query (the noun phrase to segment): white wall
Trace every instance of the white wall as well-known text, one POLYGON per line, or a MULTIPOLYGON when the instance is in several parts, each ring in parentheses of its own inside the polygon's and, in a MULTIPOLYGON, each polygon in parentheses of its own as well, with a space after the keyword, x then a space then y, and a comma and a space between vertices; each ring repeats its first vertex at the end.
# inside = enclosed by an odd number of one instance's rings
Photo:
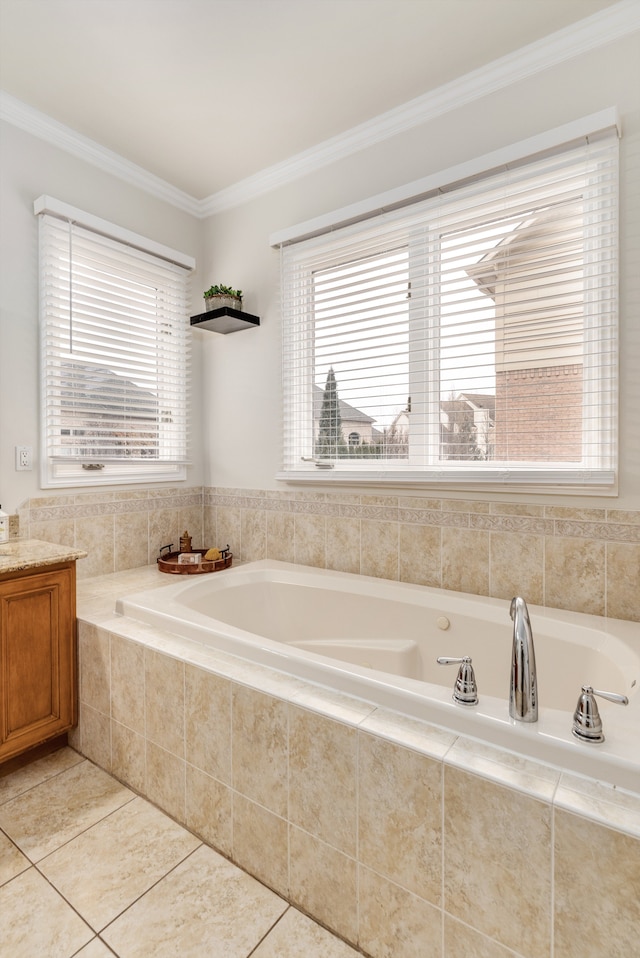
MULTIPOLYGON (((42 194, 46 194, 193 256, 200 262, 201 222, 169 205, 8 124, 1 124, 2 150, 0 193, 0 501, 5 511, 14 512, 23 500, 39 494, 38 291, 37 219, 33 212, 33 200, 42 194), (16 472, 14 460, 14 446, 32 445, 36 461, 32 472, 16 472)), ((192 448, 194 464, 189 471, 189 483, 202 485, 203 467, 200 371, 201 367, 199 343, 194 341, 192 389, 193 393, 194 423, 192 448)), ((195 277, 194 288, 199 290, 201 278, 195 277)))
MULTIPOLYGON (((39 445, 37 318, 37 223, 32 211, 33 199, 44 192, 197 257, 198 267, 193 286, 193 313, 201 310, 200 292, 213 283, 225 283, 245 290, 244 308, 261 316, 262 327, 225 336, 194 330, 193 408, 194 422, 190 484, 269 489, 283 488, 274 478, 280 467, 281 431, 279 256, 267 243, 271 233, 411 181, 607 107, 617 106, 622 116, 621 171, 621 402, 620 497, 616 500, 580 499, 585 505, 640 510, 640 151, 640 33, 558 66, 334 164, 246 204, 202 222, 9 125, 3 125, 0 198, 0 503, 11 512, 26 498, 39 494, 39 471, 15 472, 14 445, 39 445)), ((562 503, 571 499, 555 495, 544 500, 562 503)))
MULTIPOLYGON (((617 106, 622 116, 621 171, 621 424, 619 500, 579 499, 586 505, 611 505, 631 509, 640 509, 640 255, 640 33, 568 62, 352 156, 242 206, 217 215, 206 221, 202 289, 217 281, 244 289, 246 310, 261 315, 261 328, 222 337, 202 332, 204 367, 205 442, 210 456, 204 482, 217 486, 266 489, 283 488, 273 477, 280 467, 281 427, 280 382, 279 255, 268 246, 269 234, 611 106, 617 106)), ((567 502, 571 497, 555 496, 544 501, 567 502)))

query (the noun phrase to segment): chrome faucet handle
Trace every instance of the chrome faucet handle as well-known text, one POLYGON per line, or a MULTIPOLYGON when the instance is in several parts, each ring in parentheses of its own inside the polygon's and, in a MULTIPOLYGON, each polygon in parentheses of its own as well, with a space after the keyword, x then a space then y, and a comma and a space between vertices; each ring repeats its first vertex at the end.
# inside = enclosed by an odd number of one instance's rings
POLYGON ((590 686, 583 686, 573 717, 572 733, 583 741, 599 743, 605 740, 602 723, 595 697, 596 695, 612 702, 623 705, 628 705, 628 697, 621 694, 597 690, 590 686))
POLYGON ((453 664, 459 664, 459 668, 454 688, 452 697, 455 702, 467 706, 472 706, 478 704, 478 691, 471 657, 452 657, 442 656, 437 658, 437 662, 442 665, 453 664))

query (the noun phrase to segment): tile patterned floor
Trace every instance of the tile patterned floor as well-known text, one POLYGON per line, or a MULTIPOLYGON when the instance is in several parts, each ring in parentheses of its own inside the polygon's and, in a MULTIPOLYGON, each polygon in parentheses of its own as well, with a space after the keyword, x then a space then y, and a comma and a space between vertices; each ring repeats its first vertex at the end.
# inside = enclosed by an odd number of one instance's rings
POLYGON ((71 749, 62 749, 0 779, 0 958, 155 958, 357 958, 357 952, 309 919, 143 799, 71 749))

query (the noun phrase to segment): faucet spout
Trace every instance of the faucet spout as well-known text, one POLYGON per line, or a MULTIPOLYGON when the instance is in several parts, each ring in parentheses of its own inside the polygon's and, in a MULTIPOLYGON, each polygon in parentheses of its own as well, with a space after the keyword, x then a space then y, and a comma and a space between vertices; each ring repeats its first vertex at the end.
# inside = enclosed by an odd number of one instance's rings
POLYGON ((527 605, 523 597, 514 597, 511 602, 510 615, 513 622, 513 638, 509 706, 509 715, 520 722, 536 722, 538 718, 537 685, 537 678, 533 635, 527 605))

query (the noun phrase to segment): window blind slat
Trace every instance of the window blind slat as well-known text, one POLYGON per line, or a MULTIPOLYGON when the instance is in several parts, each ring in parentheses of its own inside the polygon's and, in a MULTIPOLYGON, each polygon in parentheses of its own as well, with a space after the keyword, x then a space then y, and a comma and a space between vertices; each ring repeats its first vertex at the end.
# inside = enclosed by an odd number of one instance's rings
POLYGON ((282 256, 284 420, 284 474, 314 473, 313 458, 330 459, 334 476, 356 478, 384 467, 387 477, 418 476, 428 482, 452 476, 478 482, 500 475, 502 481, 611 483, 615 477, 617 360, 617 138, 614 131, 517 165, 393 211, 284 247, 282 256))
MULTIPOLYGON (((42 358, 45 452, 50 463, 86 461, 127 465, 144 462, 146 470, 155 466, 161 468, 187 462, 189 382, 188 290, 187 270, 145 252, 43 212, 40 218, 42 358)), ((131 473, 123 481, 136 481, 131 473)))

